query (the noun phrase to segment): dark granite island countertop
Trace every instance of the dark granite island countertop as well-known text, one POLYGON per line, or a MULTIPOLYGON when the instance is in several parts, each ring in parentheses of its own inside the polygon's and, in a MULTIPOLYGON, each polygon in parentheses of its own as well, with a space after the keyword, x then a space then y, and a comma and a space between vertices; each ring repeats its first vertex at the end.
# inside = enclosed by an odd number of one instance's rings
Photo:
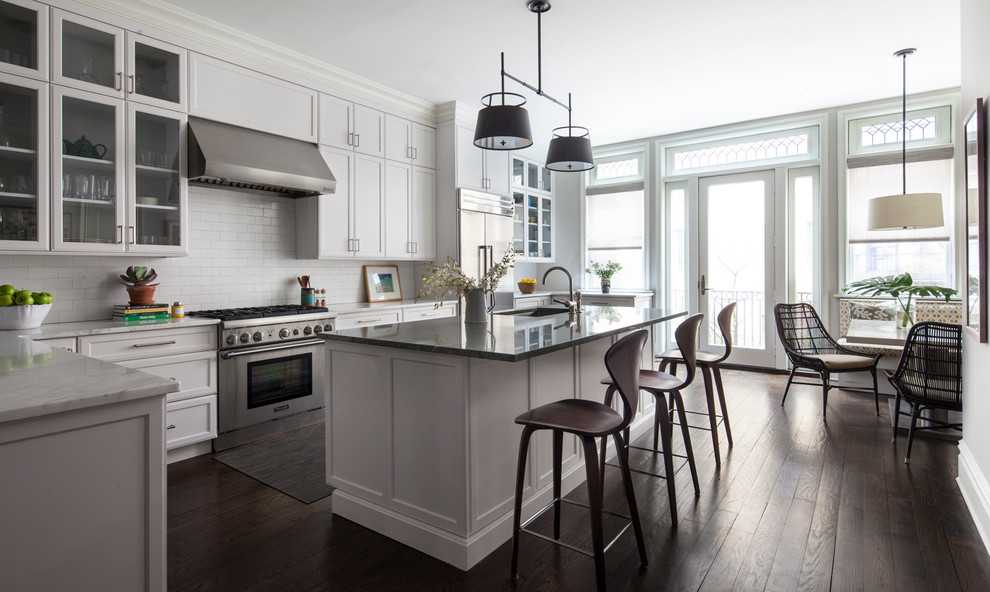
POLYGON ((572 321, 566 312, 541 316, 532 316, 534 309, 523 311, 506 311, 490 315, 488 323, 464 323, 460 316, 438 319, 355 328, 322 334, 323 338, 329 340, 510 362, 516 362, 687 315, 686 311, 654 308, 644 309, 603 306, 586 306, 572 321))

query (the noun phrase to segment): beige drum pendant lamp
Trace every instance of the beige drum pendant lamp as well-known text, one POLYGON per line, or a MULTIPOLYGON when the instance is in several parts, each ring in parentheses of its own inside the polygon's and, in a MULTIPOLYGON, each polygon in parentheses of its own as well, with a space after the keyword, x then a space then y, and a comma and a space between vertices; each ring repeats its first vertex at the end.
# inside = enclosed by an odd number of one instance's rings
POLYGON ((906 193, 906 150, 907 132, 906 105, 906 58, 915 52, 914 47, 897 51, 894 55, 903 59, 902 124, 901 132, 902 142, 902 193, 874 198, 868 202, 867 230, 892 230, 940 227, 944 225, 941 193, 906 193))

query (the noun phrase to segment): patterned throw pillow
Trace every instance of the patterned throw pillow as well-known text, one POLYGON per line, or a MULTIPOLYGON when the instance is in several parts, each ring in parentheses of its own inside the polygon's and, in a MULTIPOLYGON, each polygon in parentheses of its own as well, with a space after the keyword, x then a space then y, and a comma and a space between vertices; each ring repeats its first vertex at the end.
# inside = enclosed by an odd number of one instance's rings
POLYGON ((850 302, 850 319, 879 320, 894 320, 897 304, 893 302, 850 302))

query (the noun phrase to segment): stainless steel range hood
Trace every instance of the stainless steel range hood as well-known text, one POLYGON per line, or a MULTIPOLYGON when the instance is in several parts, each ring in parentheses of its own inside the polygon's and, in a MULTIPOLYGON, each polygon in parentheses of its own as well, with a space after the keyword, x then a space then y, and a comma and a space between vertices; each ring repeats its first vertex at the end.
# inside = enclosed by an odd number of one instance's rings
POLYGON ((335 178, 314 144, 257 131, 193 117, 188 118, 188 181, 202 184, 274 193, 296 197, 302 197, 335 192, 335 178))

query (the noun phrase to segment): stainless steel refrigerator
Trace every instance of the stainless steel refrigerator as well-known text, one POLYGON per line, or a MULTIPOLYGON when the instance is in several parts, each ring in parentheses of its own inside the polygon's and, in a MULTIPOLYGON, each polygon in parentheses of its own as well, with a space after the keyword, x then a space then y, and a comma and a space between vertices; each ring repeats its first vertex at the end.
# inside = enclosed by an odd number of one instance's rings
MULTIPOLYGON (((513 234, 513 203, 511 197, 487 193, 461 188, 458 192, 459 224, 459 263, 462 269, 469 277, 480 278, 495 263, 501 260, 507 249, 512 246, 513 234)), ((511 270, 500 282, 497 291, 513 291, 514 279, 511 270)))

